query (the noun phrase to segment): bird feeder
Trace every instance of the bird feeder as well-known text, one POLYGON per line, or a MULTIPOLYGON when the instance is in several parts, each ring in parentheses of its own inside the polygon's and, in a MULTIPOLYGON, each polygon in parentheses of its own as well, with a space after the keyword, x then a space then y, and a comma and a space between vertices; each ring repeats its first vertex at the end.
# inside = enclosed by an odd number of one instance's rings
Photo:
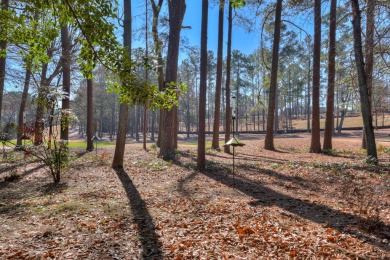
POLYGON ((235 178, 235 147, 240 147, 245 146, 245 144, 239 141, 235 136, 235 129, 234 125, 236 117, 236 98, 237 97, 233 96, 231 101, 232 105, 232 133, 233 137, 227 142, 226 142, 224 146, 232 146, 233 148, 233 162, 232 166, 233 174, 233 181, 235 178))

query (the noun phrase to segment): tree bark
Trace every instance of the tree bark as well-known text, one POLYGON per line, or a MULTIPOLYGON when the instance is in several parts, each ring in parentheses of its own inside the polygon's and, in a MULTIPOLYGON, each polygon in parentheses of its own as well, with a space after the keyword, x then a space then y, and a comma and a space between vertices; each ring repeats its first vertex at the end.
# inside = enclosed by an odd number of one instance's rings
POLYGON ((327 105, 325 125, 323 149, 326 150, 332 150, 332 140, 334 120, 333 114, 334 112, 334 103, 335 67, 336 45, 336 30, 337 10, 336 12, 337 6, 337 0, 331 0, 330 15, 329 41, 328 64, 328 77, 327 100, 327 105))
POLYGON ((38 90, 37 106, 36 113, 35 127, 34 138, 34 145, 38 145, 42 143, 43 139, 44 123, 44 118, 45 106, 47 102, 48 90, 49 83, 47 79, 47 74, 48 64, 44 63, 42 66, 41 79, 40 84, 38 90))
MULTIPOLYGON (((375 22, 375 10, 376 0, 367 0, 367 6, 366 33, 365 53, 366 61, 365 68, 366 74, 369 100, 371 109, 372 109, 372 102, 373 80, 374 54, 374 48, 375 42, 374 43, 375 22)), ((365 128, 363 128, 362 143, 362 148, 366 149, 367 145, 365 135, 365 128)))
POLYGON ((220 0, 219 9, 218 35, 218 39, 217 62, 217 72, 216 79, 215 102, 215 107, 213 131, 212 148, 220 151, 219 142, 220 115, 221 95, 222 74, 223 56, 223 30, 224 12, 225 0, 220 0))
POLYGON ((70 41, 68 27, 66 24, 61 27, 61 36, 62 54, 61 63, 62 61, 63 83, 63 90, 64 92, 62 100, 62 110, 61 125, 60 138, 63 140, 69 140, 69 123, 68 116, 69 118, 70 100, 70 86, 71 82, 70 75, 70 65, 71 61, 70 52, 70 41))
POLYGON ((280 39, 281 24, 282 0, 277 0, 276 4, 274 32, 273 47, 272 57, 271 72, 270 89, 268 110, 267 123, 265 142, 264 148, 267 150, 275 150, 274 143, 274 127, 275 109, 276 97, 278 86, 277 78, 278 70, 280 39))
POLYGON ((87 81, 87 146, 86 150, 90 152, 94 150, 93 139, 94 134, 93 132, 94 124, 93 105, 93 82, 92 78, 88 78, 87 81))
MULTIPOLYGON (((118 125, 116 143, 114 156, 112 166, 114 168, 123 168, 124 155, 125 149, 128 118, 129 106, 125 103, 120 104, 118 125)), ((130 58, 131 56, 132 32, 132 28, 131 5, 131 0, 123 0, 124 8, 124 25, 123 44, 127 51, 130 58)))
POLYGON ((361 110, 363 118, 363 124, 365 129, 367 145, 367 156, 377 159, 377 154, 375 138, 374 130, 372 124, 371 103, 369 98, 369 94, 366 73, 364 65, 362 45, 361 32, 361 13, 358 0, 351 0, 352 12, 353 19, 352 21, 353 27, 354 43, 355 61, 357 70, 359 85, 359 89, 361 105, 361 110))
POLYGON ((135 120, 136 125, 135 126, 135 138, 138 143, 140 139, 139 139, 140 123, 141 111, 141 107, 137 105, 135 108, 136 111, 135 116, 136 117, 135 120))
MULTIPOLYGON (((311 100, 310 95, 311 97, 310 90, 310 84, 311 66, 311 57, 309 57, 308 62, 307 82, 307 117, 307 132, 310 132, 311 128, 310 119, 311 115, 310 106, 311 100)), ((310 49, 310 46, 309 47, 310 49)))
MULTIPOLYGON (((230 140, 231 122, 231 114, 230 99, 231 99, 230 95, 230 91, 231 69, 231 56, 232 34, 232 6, 231 1, 229 1, 228 22, 228 30, 227 51, 226 71, 225 90, 226 99, 225 116, 226 114, 225 121, 225 143, 226 143, 230 140)), ((224 152, 226 153, 230 153, 230 146, 225 146, 224 148, 224 152)))
POLYGON ((143 108, 143 148, 146 152, 147 148, 146 146, 147 132, 147 106, 146 104, 143 108))
POLYGON ((21 101, 18 117, 18 125, 17 142, 17 146, 21 146, 22 144, 22 140, 21 138, 24 132, 25 124, 24 117, 25 109, 27 102, 29 88, 31 77, 32 74, 30 69, 28 68, 32 67, 28 64, 26 64, 26 69, 24 85, 21 101))
MULTIPOLYGON (((149 56, 148 51, 149 53, 148 46, 149 48, 148 41, 148 7, 147 0, 145 0, 145 52, 146 60, 148 60, 149 56)), ((146 147, 147 127, 147 103, 144 107, 143 122, 143 148, 146 152, 147 149, 146 147)), ((149 71, 147 68, 145 71, 145 80, 148 84, 149 82, 149 71)))
POLYGON ((313 62, 313 77, 312 106, 312 121, 311 142, 310 153, 321 153, 320 130, 320 101, 319 103, 320 95, 320 70, 321 48, 321 0, 315 0, 314 5, 314 39, 313 62))
MULTIPOLYGON (((0 128, 1 130, 2 120, 2 109, 3 97, 5 81, 6 71, 6 54, 7 44, 7 40, 1 40, 0 43, 0 52, 4 52, 2 57, 0 57, 0 128)), ((1 9, 6 11, 8 10, 9 0, 2 0, 1 3, 1 9)), ((3 26, 0 25, 1 35, 7 33, 3 31, 3 26)))
POLYGON ((207 28, 208 22, 208 0, 202 0, 202 11, 201 42, 200 65, 200 77, 199 100, 199 122, 198 141, 197 162, 197 166, 198 170, 204 170, 206 162, 205 155, 205 127, 206 105, 207 83, 207 61, 208 57, 207 50, 207 37, 208 32, 207 28))
MULTIPOLYGON (((163 3, 163 0, 158 0, 158 1, 157 5, 154 0, 150 0, 152 6, 153 14, 152 29, 152 33, 154 44, 154 51, 157 57, 157 61, 158 65, 157 69, 158 81, 159 89, 161 92, 164 88, 164 76, 163 67, 162 48, 162 44, 159 38, 158 26, 159 16, 160 11, 163 3)), ((160 147, 161 131, 162 124, 161 120, 162 116, 162 109, 159 110, 160 114, 159 121, 158 127, 159 127, 157 139, 157 147, 160 147)))
MULTIPOLYGON (((176 83, 177 81, 178 62, 180 39, 180 34, 183 20, 186 8, 185 0, 168 0, 169 18, 169 33, 168 46, 166 70, 165 80, 166 88, 171 83, 176 83)), ((173 160, 175 157, 175 135, 176 131, 175 116, 176 109, 172 108, 171 110, 166 109, 162 109, 161 120, 163 123, 161 126, 160 155, 165 160, 173 160)))

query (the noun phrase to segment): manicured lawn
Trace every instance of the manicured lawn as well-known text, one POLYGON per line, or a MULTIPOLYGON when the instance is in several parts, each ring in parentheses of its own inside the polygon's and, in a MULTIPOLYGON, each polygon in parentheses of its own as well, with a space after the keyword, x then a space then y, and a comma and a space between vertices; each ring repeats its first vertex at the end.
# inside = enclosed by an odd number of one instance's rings
MULTIPOLYGON (((69 148, 78 148, 87 147, 87 143, 82 141, 70 141, 69 144, 69 148)), ((113 142, 97 142, 97 146, 99 147, 115 145, 115 143, 113 142)), ((96 144, 94 141, 94 146, 96 146, 96 144)))

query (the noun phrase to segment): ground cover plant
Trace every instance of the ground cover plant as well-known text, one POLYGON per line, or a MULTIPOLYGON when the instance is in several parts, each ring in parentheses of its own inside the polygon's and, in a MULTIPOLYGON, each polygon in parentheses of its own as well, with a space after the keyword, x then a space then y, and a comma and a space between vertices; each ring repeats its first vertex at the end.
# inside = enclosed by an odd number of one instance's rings
POLYGON ((169 163, 157 158, 158 150, 151 143, 148 151, 144 151, 141 144, 133 142, 126 147, 126 161, 124 169, 115 171, 110 167, 114 146, 99 147, 98 153, 85 153, 83 148, 71 148, 72 160, 63 173, 61 182, 55 186, 40 162, 29 158, 22 160, 3 160, 0 165, 0 259, 52 258, 67 259, 245 259, 388 259, 390 255, 390 180, 389 176, 390 156, 388 148, 390 144, 387 134, 378 135, 379 145, 379 165, 366 165, 364 151, 360 151, 360 133, 349 132, 335 138, 334 149, 326 154, 309 154, 310 134, 278 135, 275 141, 277 151, 263 150, 263 135, 244 135, 238 136, 247 146, 236 149, 236 171, 233 179, 231 155, 207 149, 207 169, 203 172, 196 171, 196 148, 191 140, 181 140, 176 160, 169 163))

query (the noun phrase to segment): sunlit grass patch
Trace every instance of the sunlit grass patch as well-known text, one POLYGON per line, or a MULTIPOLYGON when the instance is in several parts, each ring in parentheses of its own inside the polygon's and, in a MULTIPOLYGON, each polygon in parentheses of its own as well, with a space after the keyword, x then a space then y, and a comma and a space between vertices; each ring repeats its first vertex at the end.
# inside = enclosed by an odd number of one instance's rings
MULTIPOLYGON (((69 148, 78 148, 87 147, 87 142, 81 141, 70 141, 68 144, 69 148)), ((96 145, 99 147, 109 146, 114 145, 114 142, 99 142, 95 143, 94 141, 94 147, 96 147, 96 145)))

